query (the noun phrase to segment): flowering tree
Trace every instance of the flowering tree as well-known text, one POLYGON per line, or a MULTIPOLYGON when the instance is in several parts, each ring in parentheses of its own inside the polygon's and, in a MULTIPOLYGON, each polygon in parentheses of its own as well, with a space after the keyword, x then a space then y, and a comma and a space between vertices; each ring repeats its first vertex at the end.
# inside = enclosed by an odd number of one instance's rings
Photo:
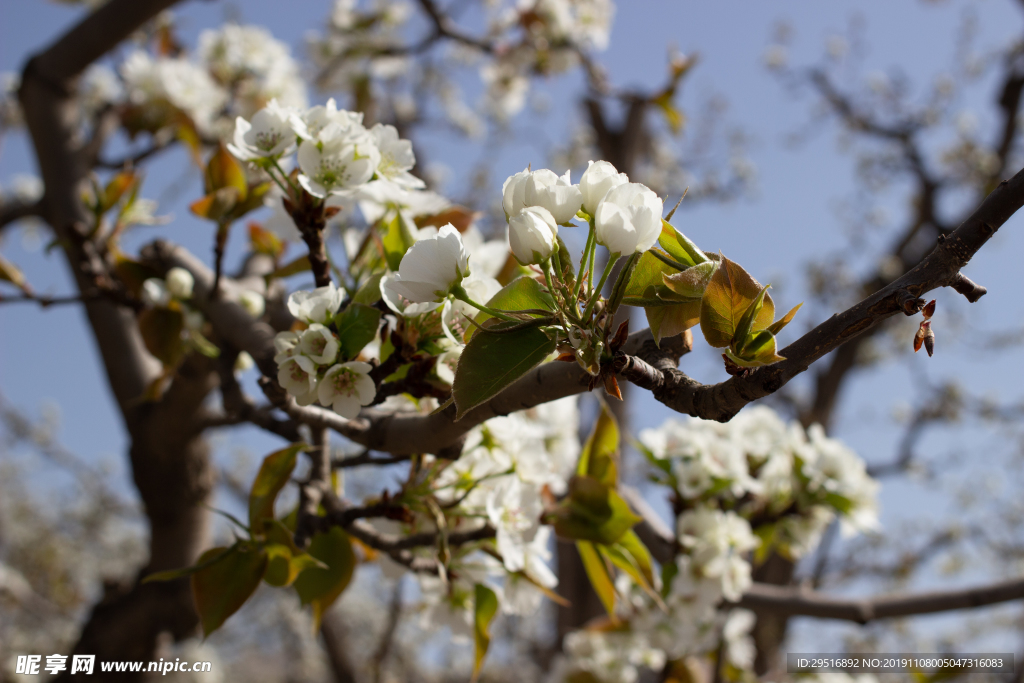
MULTIPOLYGON (((984 178, 985 197, 959 225, 935 225, 938 246, 900 252, 898 273, 872 279, 865 298, 798 336, 785 331, 801 304, 777 308, 768 287, 723 254, 729 244, 698 246, 675 226, 663 200, 674 183, 652 172, 638 140, 646 110, 660 107, 670 128, 681 125, 674 94, 693 61, 675 57, 664 90, 630 97, 626 125, 618 132, 605 125, 600 97, 612 92, 592 54, 606 44, 613 8, 609 0, 530 1, 493 13, 488 30, 472 34, 431 0, 418 2, 429 31, 409 41, 404 5, 337 2, 328 32, 312 43, 319 88, 345 90, 350 106, 327 98, 310 107, 295 61, 264 29, 234 25, 203 33, 194 56, 187 56, 162 12, 171 1, 111 0, 26 64, 15 99, 4 100, 4 126, 25 125, 33 141, 45 189, 41 196, 4 201, 1 225, 34 214, 48 223, 72 273, 131 441, 130 460, 150 526, 149 558, 134 584, 96 605, 73 650, 109 659, 152 659, 163 631, 181 639, 218 630, 264 584, 297 594, 316 628, 362 566, 415 579, 425 618, 472 642, 471 676, 480 676, 498 615, 531 616, 546 599, 577 611, 545 668, 554 681, 635 681, 645 667, 676 681, 709 669, 716 679, 741 680, 775 668, 786 616, 803 614, 860 621, 1024 598, 1021 581, 958 592, 854 603, 781 586, 834 522, 853 534, 877 526, 876 483, 857 454, 827 435, 829 388, 791 424, 756 401, 773 395, 832 351, 842 354, 895 315, 923 316, 914 345, 934 351, 932 290, 948 286, 974 303, 986 292, 960 272, 1024 200, 1024 174, 1004 180, 1010 144, 984 178), (473 211, 429 190, 405 130, 414 128, 421 109, 416 81, 427 82, 449 121, 467 131, 499 123, 522 107, 531 79, 577 68, 586 72, 597 159, 563 173, 530 166, 501 185, 502 230, 487 240, 473 211), (158 222, 138 167, 175 143, 188 147, 204 180, 190 210, 212 224, 210 263, 163 239, 127 254, 121 238, 134 227, 158 222), (248 516, 235 520, 235 541, 215 547, 209 537, 212 472, 204 431, 244 422, 281 439, 246 490, 248 516), (670 527, 618 476, 626 438, 612 408, 628 382, 682 416, 638 435, 638 446, 674 516, 670 527), (406 69, 417 56, 446 43, 476 55, 487 90, 483 117, 464 106, 438 68, 406 69), (693 329, 720 353, 729 380, 704 385, 677 369, 694 340, 693 329), (399 483, 355 499, 342 483, 345 470, 398 466, 399 483), (263 207, 273 215, 248 225, 249 253, 237 275, 224 270, 228 235, 263 207), (105 142, 118 129, 147 142, 117 163, 105 158, 105 142), (146 34, 111 73, 91 64, 141 28, 146 34), (577 397, 587 391, 605 397, 581 444, 577 397), (605 614, 588 620, 589 592, 569 593, 584 576, 605 614), (247 392, 239 376, 254 366, 262 398, 247 392), (578 554, 584 574, 571 578, 562 557, 578 554), (286 278, 312 275, 313 286, 289 291, 286 278), (630 332, 638 317, 622 313, 642 308, 648 327, 630 332), (567 247, 570 230, 581 233, 582 250, 567 247), (562 540, 557 567, 552 562, 553 535, 562 540), (276 500, 294 486, 295 506, 276 500), (284 259, 288 243, 300 244, 299 255, 284 259), (218 411, 205 399, 219 393, 218 411)), ((841 114, 884 137, 887 129, 855 112, 821 72, 811 79, 841 114)), ((13 263, 0 259, 0 276, 21 292, 4 298, 57 302, 37 296, 13 263)), ((339 679, 358 676, 342 657, 333 657, 339 679)), ((893 135, 913 161, 912 132, 893 135)))

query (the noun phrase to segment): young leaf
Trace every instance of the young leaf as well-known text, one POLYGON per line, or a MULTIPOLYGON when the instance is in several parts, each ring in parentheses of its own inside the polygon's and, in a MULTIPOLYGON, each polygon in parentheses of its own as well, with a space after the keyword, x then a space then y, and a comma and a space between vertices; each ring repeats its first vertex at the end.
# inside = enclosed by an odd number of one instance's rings
POLYGON ((791 309, 784 317, 768 326, 766 329, 773 334, 776 335, 787 325, 792 321, 798 311, 802 306, 802 302, 791 309))
POLYGON ((663 284, 678 295, 690 299, 702 299, 707 287, 719 265, 713 261, 707 261, 681 272, 663 275, 663 284))
POLYGON ((0 255, 0 280, 10 282, 21 289, 26 292, 30 292, 31 290, 23 273, 17 266, 0 255))
POLYGON ((105 187, 102 195, 100 207, 101 212, 105 212, 116 205, 123 195, 133 187, 137 179, 134 173, 125 170, 114 175, 105 187))
POLYGON ((376 335, 381 316, 380 311, 367 305, 353 302, 346 308, 335 316, 334 321, 337 329, 341 355, 346 359, 354 359, 367 343, 373 340, 376 335))
POLYGON ((634 306, 656 306, 665 305, 672 302, 658 297, 658 290, 665 290, 663 277, 678 272, 649 252, 645 252, 640 258, 631 276, 623 296, 622 303, 634 306))
POLYGON ((286 587, 291 585, 302 571, 311 568, 326 568, 325 564, 307 553, 296 551, 294 544, 269 543, 264 546, 268 557, 268 563, 264 578, 268 584, 277 587, 286 587))
POLYGON ((569 495, 556 510, 552 516, 556 533, 561 537, 607 544, 615 543, 638 522, 642 519, 635 515, 621 496, 613 489, 590 477, 576 475, 569 483, 569 495))
POLYGON ((258 587, 267 566, 267 556, 263 549, 240 541, 225 552, 225 548, 214 548, 207 551, 199 558, 198 565, 216 555, 221 555, 215 562, 192 574, 191 585, 195 604, 200 617, 204 637, 207 637, 223 624, 226 619, 239 609, 258 587))
POLYGON ((250 241, 250 247, 253 252, 263 254, 270 256, 276 260, 283 253, 284 245, 280 238, 274 233, 269 230, 263 228, 259 223, 251 222, 248 226, 249 237, 250 241))
POLYGON ((726 349, 725 353, 730 360, 741 367, 757 367, 786 359, 776 354, 776 341, 774 336, 766 330, 762 330, 742 349, 742 355, 735 352, 732 348, 726 349))
POLYGON ((353 302, 370 306, 374 305, 381 299, 380 282, 385 274, 383 271, 371 276, 358 290, 353 297, 353 302))
POLYGON ((163 308, 150 308, 142 311, 138 317, 139 330, 148 351, 167 367, 176 367, 184 354, 184 347, 181 335, 184 325, 184 319, 181 313, 177 311, 163 308))
POLYGON ((475 651, 473 671, 471 680, 475 682, 478 678, 482 665, 490 644, 490 637, 489 633, 490 625, 497 612, 499 606, 497 597, 493 590, 482 584, 476 584, 474 590, 474 619, 473 617, 475 651))
POLYGON ((644 308, 649 325, 656 344, 660 344, 661 339, 677 335, 699 323, 701 303, 699 299, 693 300, 673 305, 649 306, 644 308))
MULTIPOLYGON (((554 311, 555 305, 552 297, 538 281, 529 276, 520 276, 499 290, 486 304, 489 308, 507 311, 519 311, 536 309, 554 311)), ((488 314, 481 312, 474 317, 477 324, 481 325, 492 317, 488 314)), ((467 331, 466 338, 470 340, 475 334, 476 328, 472 327, 467 331)))
POLYGON ((733 347, 742 350, 743 346, 753 335, 756 331, 752 329, 753 321, 763 312, 765 296, 770 285, 765 285, 758 294, 756 298, 751 302, 738 322, 733 341, 733 347))
POLYGON ((586 541, 577 541, 576 546, 588 577, 592 586, 612 620, 617 622, 615 611, 617 596, 612 578, 609 575, 608 567, 598 552, 594 544, 586 541))
POLYGON ((696 265, 712 260, 683 234, 665 220, 663 220, 661 236, 658 241, 669 253, 675 255, 679 252, 682 252, 677 259, 690 265, 696 265), (669 248, 674 239, 675 244, 669 248))
POLYGON ((529 327, 503 333, 480 333, 473 335, 463 351, 458 363, 453 384, 453 395, 457 409, 457 420, 470 410, 493 397, 541 362, 555 350, 555 342, 537 327, 529 327))
POLYGON ((615 487, 617 483, 617 462, 619 453, 620 435, 617 423, 606 403, 601 399, 601 412, 581 452, 577 467, 577 475, 590 477, 609 487, 615 487))
MULTIPOLYGON (((722 257, 721 264, 712 276, 702 299, 700 322, 701 329, 709 345, 716 348, 727 347, 733 342, 740 320, 750 305, 757 297, 761 290, 761 285, 740 266, 726 258, 722 257)), ((766 293, 761 311, 756 315, 751 329, 758 330, 764 329, 774 319, 774 305, 766 293)))
POLYGON ((300 598, 302 604, 312 604, 313 608, 314 626, 318 629, 324 613, 342 593, 351 580, 356 560, 349 537, 340 527, 332 527, 328 532, 315 535, 310 543, 308 554, 325 564, 326 568, 312 567, 301 572, 293 584, 300 598))
POLYGON ((262 528, 262 520, 273 518, 275 500, 277 495, 287 482, 295 467, 298 454, 306 444, 298 443, 272 453, 265 457, 253 483, 249 499, 249 517, 250 529, 255 533, 262 528))
POLYGON ((224 188, 232 188, 237 192, 236 201, 243 201, 248 193, 248 184, 244 170, 235 158, 227 149, 224 144, 220 143, 217 149, 211 156, 206 166, 205 179, 207 195, 213 193, 224 188))
POLYGON ((276 269, 270 273, 264 276, 267 281, 277 278, 285 278, 303 272, 311 270, 311 266, 307 255, 303 255, 276 269))

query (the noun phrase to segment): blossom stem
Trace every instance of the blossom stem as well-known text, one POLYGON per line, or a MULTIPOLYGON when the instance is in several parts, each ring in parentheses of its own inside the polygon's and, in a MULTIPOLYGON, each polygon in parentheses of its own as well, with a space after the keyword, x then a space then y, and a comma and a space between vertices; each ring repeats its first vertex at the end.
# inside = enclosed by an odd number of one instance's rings
POLYGON ((593 277, 595 261, 596 245, 597 247, 596 236, 596 225, 593 217, 591 217, 589 222, 590 226, 590 234, 594 236, 590 241, 590 250, 588 258, 588 291, 592 299, 594 293, 593 284, 593 277))
POLYGON ((452 291, 452 295, 457 299, 466 303, 491 316, 502 320, 515 322, 518 320, 506 314, 478 303, 471 299, 465 289, 460 286, 456 286, 452 291))
POLYGON ((278 159, 274 158, 271 160, 274 166, 278 171, 291 189, 295 198, 298 198, 302 196, 301 190, 296 186, 280 165, 278 159))
POLYGON ((591 220, 586 243, 582 253, 578 272, 579 274, 574 293, 574 297, 578 299, 582 285, 584 272, 587 266, 589 254, 594 244, 595 232, 593 223, 591 220))
POLYGON ((581 318, 585 321, 589 318, 597 302, 600 298, 600 294, 607 280, 620 256, 618 253, 609 255, 608 261, 596 289, 594 289, 587 306, 581 318))

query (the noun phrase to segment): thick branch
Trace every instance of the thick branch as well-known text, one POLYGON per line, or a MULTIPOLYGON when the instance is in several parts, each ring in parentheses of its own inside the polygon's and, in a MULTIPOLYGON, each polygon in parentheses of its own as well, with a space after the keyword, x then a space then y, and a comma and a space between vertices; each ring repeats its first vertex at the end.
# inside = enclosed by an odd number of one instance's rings
POLYGON ((1024 578, 961 589, 847 599, 832 597, 816 591, 762 584, 754 584, 743 596, 738 605, 747 608, 794 616, 805 616, 852 621, 863 624, 880 619, 910 616, 981 607, 1024 598, 1024 578))
POLYGON ((953 232, 941 239, 937 247, 914 268, 901 277, 844 312, 833 316, 781 351, 786 360, 760 368, 745 377, 736 377, 715 385, 703 385, 675 369, 664 371, 660 379, 643 369, 632 371, 627 367, 624 372, 625 377, 651 389, 656 398, 678 412, 719 421, 727 421, 748 403, 772 394, 823 356, 874 327, 898 312, 912 314, 920 310, 921 295, 939 287, 951 286, 975 301, 983 290, 960 274, 971 258, 988 240, 1024 203, 1024 170, 1008 181, 1004 181, 985 200, 972 215, 953 232))

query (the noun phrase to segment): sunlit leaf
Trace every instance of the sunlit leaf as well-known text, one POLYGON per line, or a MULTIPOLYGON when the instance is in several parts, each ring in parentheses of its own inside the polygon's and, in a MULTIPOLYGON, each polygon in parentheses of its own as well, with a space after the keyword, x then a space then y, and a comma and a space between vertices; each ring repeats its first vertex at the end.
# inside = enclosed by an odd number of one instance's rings
POLYGON ((715 272, 719 268, 718 264, 712 261, 707 261, 682 271, 663 275, 662 282, 665 286, 680 296, 689 299, 701 299, 715 272))
POLYGON ((249 517, 250 527, 254 532, 260 528, 262 520, 273 518, 275 501, 278 494, 288 481, 295 467, 297 460, 297 455, 304 448, 305 444, 297 443, 274 452, 265 457, 257 474, 250 493, 249 502, 249 517))
POLYGON ((609 487, 614 487, 617 483, 617 462, 619 455, 620 435, 617 423, 607 404, 601 401, 601 411, 582 449, 577 466, 577 474, 590 477, 609 487))
POLYGON ((254 253, 264 254, 276 259, 283 253, 284 245, 280 238, 274 233, 264 228, 258 223, 253 222, 248 225, 248 229, 250 242, 250 247, 254 253))
POLYGON ((198 564, 203 564, 204 560, 220 555, 215 562, 194 573, 191 578, 193 596, 205 638, 222 625, 224 621, 239 609, 257 588, 264 574, 267 563, 267 555, 260 547, 240 541, 225 552, 225 548, 214 548, 207 551, 199 558, 198 564))
POLYGON ((496 615, 499 605, 497 597, 493 590, 482 584, 476 584, 474 590, 474 615, 473 619, 475 652, 472 680, 477 681, 485 657, 490 646, 490 625, 496 615))
POLYGON ((773 334, 776 335, 787 325, 792 321, 798 311, 802 306, 802 302, 792 308, 784 317, 768 326, 766 329, 773 334))
MULTIPOLYGON (((552 311, 556 308, 550 293, 546 292, 545 287, 532 277, 520 276, 499 290, 486 304, 490 308, 505 311, 543 310, 552 311)), ((475 320, 479 325, 492 318, 489 314, 481 312, 476 315, 475 320)), ((476 327, 471 327, 465 335, 468 341, 476 334, 476 327)))
POLYGON ((358 290, 353 297, 353 302, 369 306, 373 305, 382 298, 380 288, 380 282, 386 273, 382 271, 371 276, 358 290))
POLYGON ((701 300, 692 300, 674 305, 652 306, 644 308, 648 323, 656 344, 660 344, 661 339, 678 335, 699 323, 701 300))
POLYGON ((356 559, 349 537, 340 527, 332 527, 328 532, 315 535, 312 540, 308 549, 308 554, 325 564, 326 568, 315 567, 306 569, 300 573, 293 584, 303 604, 312 604, 314 623, 317 630, 324 613, 342 593, 351 581, 356 559))
POLYGON ((586 541, 577 541, 576 546, 588 577, 593 588, 612 620, 617 621, 615 610, 617 598, 613 580, 609 574, 609 568, 597 550, 594 544, 586 541))
POLYGON ((235 157, 228 150, 222 141, 211 156, 206 166, 205 175, 205 189, 207 194, 213 193, 224 188, 235 188, 237 201, 244 201, 247 197, 249 188, 244 169, 235 157))
MULTIPOLYGON (((726 258, 722 257, 720 267, 716 270, 707 286, 702 301, 700 325, 706 340, 713 347, 720 348, 728 346, 732 343, 740 321, 750 304, 756 299, 762 288, 760 284, 740 266, 726 258)), ((761 330, 768 326, 774 318, 774 305, 770 296, 766 294, 763 304, 752 325, 752 329, 761 330)))
POLYGON ((311 271, 311 266, 307 255, 303 255, 276 269, 264 277, 268 280, 278 278, 285 278, 302 272, 311 271))

